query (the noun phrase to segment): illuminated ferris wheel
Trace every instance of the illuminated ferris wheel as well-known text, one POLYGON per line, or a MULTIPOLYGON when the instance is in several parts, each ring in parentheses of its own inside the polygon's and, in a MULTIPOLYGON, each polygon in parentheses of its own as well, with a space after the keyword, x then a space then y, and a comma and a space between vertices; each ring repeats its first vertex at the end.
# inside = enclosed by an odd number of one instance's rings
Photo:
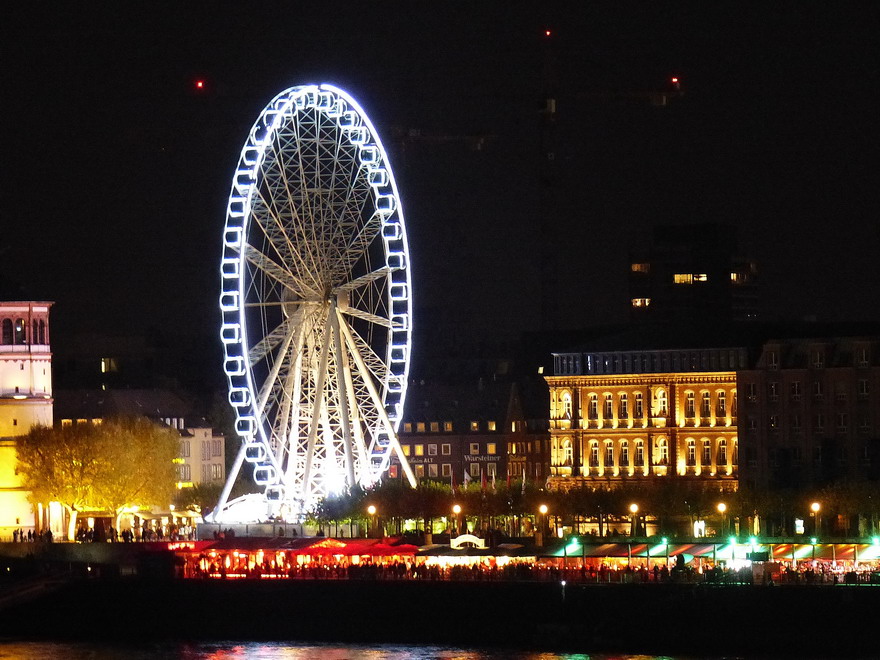
POLYGON ((396 436, 406 392, 412 330, 410 268, 404 218, 396 183, 385 151, 367 115, 346 92, 328 85, 303 85, 285 90, 269 103, 252 128, 241 153, 228 204, 221 270, 222 339, 230 402, 236 413, 236 430, 243 441, 211 520, 217 522, 299 517, 319 499, 356 484, 368 485, 377 481, 388 468, 392 453, 396 453, 405 476, 414 486, 416 482, 396 436), (250 464, 259 492, 229 501, 230 490, 242 467, 250 464))

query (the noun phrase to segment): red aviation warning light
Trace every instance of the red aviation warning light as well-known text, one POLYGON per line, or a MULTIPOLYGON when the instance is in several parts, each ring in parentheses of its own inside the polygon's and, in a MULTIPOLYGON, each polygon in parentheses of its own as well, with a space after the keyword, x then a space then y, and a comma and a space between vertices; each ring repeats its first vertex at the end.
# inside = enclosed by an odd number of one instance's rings
POLYGON ((676 76, 672 76, 674 77, 671 77, 670 81, 675 90, 678 91, 680 90, 680 79, 676 76))
POLYGON ((205 86, 205 82, 202 80, 196 80, 195 83, 195 88, 198 90, 203 90, 205 86))
POLYGON ((552 35, 552 31, 549 29, 545 29, 544 33, 546 37, 551 37, 552 35))

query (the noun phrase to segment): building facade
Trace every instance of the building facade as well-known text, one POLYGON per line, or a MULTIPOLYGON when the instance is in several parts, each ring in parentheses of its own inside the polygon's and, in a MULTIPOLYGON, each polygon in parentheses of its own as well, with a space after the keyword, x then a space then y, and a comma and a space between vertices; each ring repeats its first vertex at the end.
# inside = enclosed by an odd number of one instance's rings
POLYGON ((835 483, 880 480, 880 337, 840 337, 836 338, 776 339, 766 341, 754 366, 738 373, 742 402, 743 465, 741 473, 744 485, 765 488, 813 488, 835 483))
POLYGON ((28 492, 24 490, 16 469, 16 437, 27 434, 32 427, 38 425, 51 426, 53 416, 52 355, 50 345, 49 314, 52 302, 0 302, 0 537, 11 537, 13 529, 32 529, 39 518, 48 517, 49 513, 36 508, 28 502, 28 492))
POLYGON ((745 348, 713 349, 554 353, 554 375, 546 378, 550 391, 550 487, 565 489, 585 485, 614 486, 629 480, 682 479, 712 483, 724 488, 737 488, 739 451, 736 370, 748 366, 745 348))
MULTIPOLYGON (((527 422, 516 383, 482 379, 473 384, 451 386, 420 381, 410 385, 403 422, 399 430, 399 438, 403 452, 410 464, 416 477, 441 481, 458 486, 463 483, 524 478, 544 482, 549 474, 549 439, 545 430, 532 428, 527 422)), ((399 463, 393 458, 388 474, 392 478, 402 478, 399 463)))

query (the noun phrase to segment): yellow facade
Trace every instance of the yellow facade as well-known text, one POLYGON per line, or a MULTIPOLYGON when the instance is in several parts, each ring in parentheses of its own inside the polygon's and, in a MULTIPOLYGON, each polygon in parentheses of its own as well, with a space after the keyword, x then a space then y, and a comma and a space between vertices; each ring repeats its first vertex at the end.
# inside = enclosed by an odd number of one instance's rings
POLYGON ((550 376, 546 378, 550 389, 551 463, 551 486, 566 488, 582 484, 611 484, 631 479, 678 478, 736 485, 738 456, 736 375, 734 371, 708 372, 582 375, 550 376))

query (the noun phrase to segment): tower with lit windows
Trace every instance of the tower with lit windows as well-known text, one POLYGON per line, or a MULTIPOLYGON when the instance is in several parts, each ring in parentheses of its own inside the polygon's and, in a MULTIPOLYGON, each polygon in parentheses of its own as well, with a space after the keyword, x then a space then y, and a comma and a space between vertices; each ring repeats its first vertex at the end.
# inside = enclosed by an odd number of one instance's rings
POLYGON ((49 313, 52 302, 0 302, 0 536, 10 536, 13 529, 34 526, 34 508, 27 500, 27 493, 21 487, 21 480, 16 472, 16 450, 15 437, 26 434, 35 425, 51 426, 53 422, 52 380, 49 320, 49 313))
POLYGON ((631 254, 629 280, 631 316, 634 321, 689 323, 722 323, 755 321, 758 317, 757 267, 755 261, 741 255, 735 228, 724 224, 699 224, 655 227, 650 245, 631 254))

